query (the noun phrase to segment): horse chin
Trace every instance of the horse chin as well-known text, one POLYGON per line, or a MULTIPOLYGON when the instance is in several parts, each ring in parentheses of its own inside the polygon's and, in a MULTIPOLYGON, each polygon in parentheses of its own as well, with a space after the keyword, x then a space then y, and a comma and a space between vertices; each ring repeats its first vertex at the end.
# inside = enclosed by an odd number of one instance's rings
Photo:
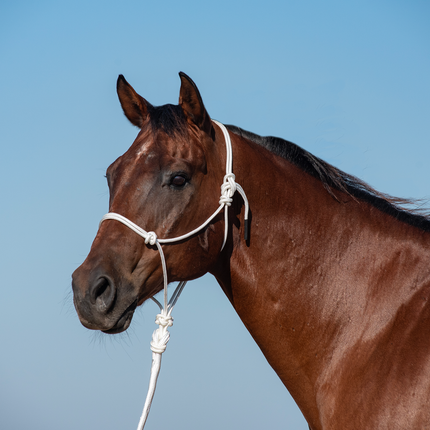
POLYGON ((128 307, 120 317, 113 327, 107 330, 100 330, 104 333, 109 334, 115 334, 120 333, 126 330, 127 330, 131 323, 134 313, 135 310, 137 306, 137 300, 136 300, 128 307))

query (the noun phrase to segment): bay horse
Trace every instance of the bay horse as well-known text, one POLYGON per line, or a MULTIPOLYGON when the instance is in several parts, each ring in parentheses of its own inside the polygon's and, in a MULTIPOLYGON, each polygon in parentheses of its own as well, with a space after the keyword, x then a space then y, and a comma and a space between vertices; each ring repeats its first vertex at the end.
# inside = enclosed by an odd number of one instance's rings
MULTIPOLYGON (((162 245, 169 281, 186 281, 212 273, 266 358, 296 402, 312 430, 379 429, 430 429, 430 220, 427 215, 409 209, 408 202, 378 192, 362 181, 332 166, 292 143, 279 138, 258 136, 234 126, 226 126, 232 147, 234 176, 246 193, 250 208, 250 229, 248 238, 244 238, 244 199, 237 193, 232 197, 226 221, 221 211, 203 228, 186 239, 162 245), (229 226, 224 245, 225 223, 229 226)), ((197 87, 187 75, 180 73, 181 86, 178 105, 153 106, 138 94, 122 76, 118 78, 117 91, 125 116, 140 130, 132 146, 109 167, 106 174, 110 192, 109 212, 121 214, 143 229, 152 229, 157 237, 169 238, 184 235, 206 221, 219 205, 219 188, 225 174, 226 142, 219 124, 211 120, 197 87)), ((80 320, 85 327, 107 333, 118 333, 128 328, 136 307, 163 289, 163 273, 157 248, 120 222, 106 219, 100 226, 88 256, 73 275, 74 303, 80 320)))

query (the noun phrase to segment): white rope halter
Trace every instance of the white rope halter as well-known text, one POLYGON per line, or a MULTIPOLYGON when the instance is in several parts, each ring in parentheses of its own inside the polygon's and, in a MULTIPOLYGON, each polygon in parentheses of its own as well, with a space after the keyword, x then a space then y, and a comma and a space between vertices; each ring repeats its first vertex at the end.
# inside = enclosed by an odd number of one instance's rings
POLYGON ((224 229, 224 237, 221 252, 226 243, 228 234, 228 207, 232 204, 234 192, 238 191, 244 200, 245 208, 244 222, 245 234, 245 240, 248 240, 249 230, 249 223, 248 219, 249 205, 247 198, 244 191, 240 185, 235 182, 235 176, 232 171, 232 148, 230 136, 225 126, 217 121, 213 120, 221 129, 224 135, 226 146, 226 171, 221 188, 221 195, 218 208, 205 222, 195 229, 190 232, 175 238, 170 238, 160 239, 154 231, 146 231, 125 217, 119 214, 110 212, 103 216, 99 225, 106 220, 116 220, 122 223, 139 235, 145 240, 145 244, 156 246, 159 252, 162 265, 164 286, 164 308, 158 300, 152 297, 152 300, 157 303, 160 309, 160 314, 158 314, 155 321, 160 327, 153 332, 151 344, 151 349, 153 353, 152 361, 150 382, 147 396, 137 430, 143 430, 151 405, 161 364, 161 355, 165 350, 170 337, 167 328, 173 325, 172 311, 178 299, 186 284, 186 281, 180 282, 169 301, 168 298, 167 288, 168 284, 166 262, 161 244, 167 244, 181 241, 190 237, 202 230, 224 209, 225 226, 224 229))

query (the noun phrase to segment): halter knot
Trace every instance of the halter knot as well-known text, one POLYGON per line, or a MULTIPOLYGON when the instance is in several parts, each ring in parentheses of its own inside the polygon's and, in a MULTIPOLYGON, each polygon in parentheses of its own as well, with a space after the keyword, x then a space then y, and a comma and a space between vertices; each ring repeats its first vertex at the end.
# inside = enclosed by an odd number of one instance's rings
POLYGON ((157 241, 157 236, 155 232, 151 231, 146 233, 145 242, 145 244, 155 245, 157 241))
POLYGON ((170 338, 170 334, 167 328, 173 325, 173 319, 168 312, 166 315, 163 308, 161 313, 157 315, 155 321, 160 327, 154 331, 150 345, 152 352, 156 353, 161 354, 165 351, 167 344, 170 338))
POLYGON ((229 173, 224 176, 223 184, 221 186, 221 196, 219 202, 221 204, 225 204, 226 206, 230 206, 233 200, 232 198, 237 189, 237 186, 235 180, 235 176, 233 173, 229 173))
POLYGON ((157 314, 155 322, 157 324, 161 327, 171 327, 173 324, 173 319, 170 315, 166 315, 162 313, 158 314, 157 314))
POLYGON ((154 331, 153 334, 152 340, 150 344, 150 347, 153 353, 162 354, 166 349, 167 344, 170 338, 170 333, 166 330, 164 330, 160 327, 154 331))

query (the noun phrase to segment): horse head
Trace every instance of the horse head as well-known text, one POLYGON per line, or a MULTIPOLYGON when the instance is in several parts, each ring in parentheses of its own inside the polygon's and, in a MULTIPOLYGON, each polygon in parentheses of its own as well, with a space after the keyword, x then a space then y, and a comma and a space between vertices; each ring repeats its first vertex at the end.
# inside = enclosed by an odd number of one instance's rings
MULTIPOLYGON (((189 77, 180 72, 181 83, 179 105, 152 106, 131 87, 122 75, 117 80, 117 91, 122 108, 129 121, 141 129, 132 146, 109 167, 106 174, 110 193, 109 212, 120 214, 158 238, 179 237, 191 231, 207 219, 219 205, 219 187, 223 180, 225 159, 222 133, 216 131, 203 103, 197 87, 189 77)), ((74 303, 81 322, 85 327, 111 333, 120 333, 128 328, 136 307, 163 289, 163 274, 159 254, 153 240, 145 240, 121 223, 107 218, 100 226, 88 256, 80 267, 73 274, 74 303)), ((186 239, 164 247, 164 253, 167 264, 167 275, 170 282, 194 279, 205 274, 216 261, 223 243, 223 228, 220 216, 216 216, 213 221, 197 233, 186 239)))

